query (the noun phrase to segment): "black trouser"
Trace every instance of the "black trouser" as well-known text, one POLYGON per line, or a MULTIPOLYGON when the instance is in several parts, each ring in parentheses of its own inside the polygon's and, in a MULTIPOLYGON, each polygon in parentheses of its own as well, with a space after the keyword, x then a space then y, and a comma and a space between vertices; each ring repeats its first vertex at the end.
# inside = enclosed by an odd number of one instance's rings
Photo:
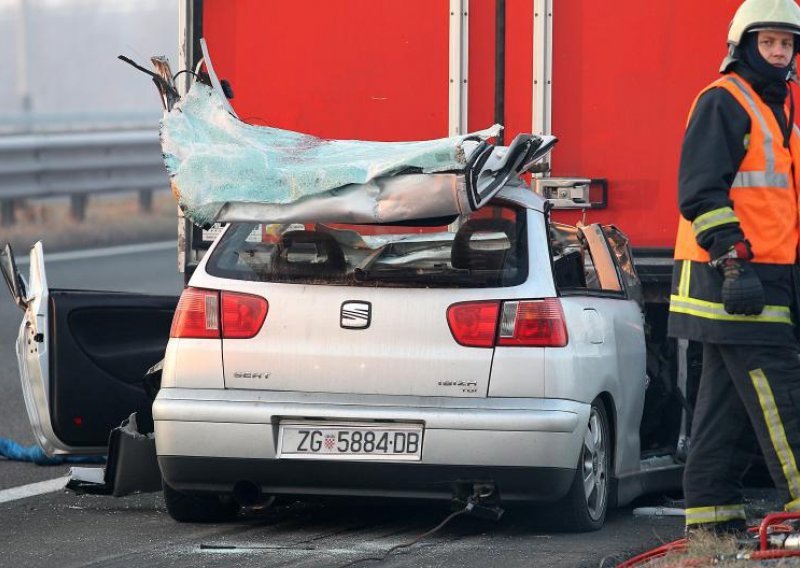
POLYGON ((771 476, 785 503, 787 510, 800 510, 800 360, 796 348, 784 347, 710 344, 706 342, 703 346, 703 369, 693 418, 690 450, 684 474, 684 488, 687 526, 744 519, 742 480, 757 444, 761 449, 771 476))

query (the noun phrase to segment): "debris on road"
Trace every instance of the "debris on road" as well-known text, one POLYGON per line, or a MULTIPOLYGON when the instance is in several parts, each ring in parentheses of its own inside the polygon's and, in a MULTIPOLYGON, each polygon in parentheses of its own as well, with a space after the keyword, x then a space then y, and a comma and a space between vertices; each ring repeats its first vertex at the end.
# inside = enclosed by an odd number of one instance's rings
POLYGON ((685 512, 684 509, 676 507, 669 507, 659 506, 657 507, 640 507, 633 510, 633 515, 638 516, 653 516, 657 517, 666 516, 685 516, 685 512))
POLYGON ((153 434, 139 432, 135 412, 118 427, 112 430, 109 440, 108 462, 101 477, 95 472, 86 471, 90 468, 72 468, 67 488, 79 494, 83 493, 104 495, 123 496, 141 492, 152 492, 161 490, 161 474, 156 460, 155 441, 153 434))

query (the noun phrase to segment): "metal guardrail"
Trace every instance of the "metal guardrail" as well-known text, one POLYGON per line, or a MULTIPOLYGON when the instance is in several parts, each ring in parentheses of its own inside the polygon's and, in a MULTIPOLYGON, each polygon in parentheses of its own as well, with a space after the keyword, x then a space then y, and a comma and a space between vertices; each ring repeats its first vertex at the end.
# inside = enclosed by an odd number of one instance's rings
POLYGON ((140 208, 150 210, 153 190, 169 189, 168 179, 161 156, 161 150, 157 130, 141 130, 59 134, 40 134, 0 137, 0 224, 6 226, 15 223, 15 206, 22 200, 67 196, 71 199, 72 215, 78 220, 83 220, 88 199, 92 194, 116 192, 139 192, 140 208))
POLYGON ((162 113, 158 107, 154 106, 146 111, 103 111, 95 109, 84 111, 62 112, 46 112, 39 110, 27 113, 20 110, 8 112, 7 109, 0 108, 0 136, 13 136, 29 134, 76 132, 119 131, 144 130, 152 128, 161 117, 162 113))

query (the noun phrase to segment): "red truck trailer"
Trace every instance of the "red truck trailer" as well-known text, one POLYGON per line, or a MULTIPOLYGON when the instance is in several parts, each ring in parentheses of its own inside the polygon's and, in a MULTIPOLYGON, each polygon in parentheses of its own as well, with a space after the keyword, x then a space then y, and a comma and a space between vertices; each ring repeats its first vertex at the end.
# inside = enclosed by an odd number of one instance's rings
MULTIPOLYGON (((561 140, 551 157, 549 177, 604 180, 608 185, 607 208, 588 211, 586 222, 615 223, 626 232, 639 252, 665 251, 673 246, 678 217, 675 195, 679 149, 688 109, 696 93, 714 78, 726 49, 726 28, 740 0, 705 2, 682 0, 643 2, 636 0, 409 0, 399 3, 354 0, 296 3, 249 0, 189 0, 183 7, 185 64, 192 68, 201 56, 197 41, 205 36, 218 75, 229 80, 236 94, 231 102, 242 119, 324 137, 392 141, 436 138, 484 128, 495 122, 504 124, 506 141, 521 132, 554 134, 561 140)), ((582 213, 562 214, 566 221, 576 221, 582 213)))
POLYGON ((477 130, 495 123, 503 124, 505 141, 522 132, 556 135, 559 140, 538 183, 567 187, 590 183, 594 208, 555 212, 556 221, 616 224, 630 237, 647 300, 663 309, 668 299, 677 216, 676 189, 680 145, 688 110, 696 93, 715 78, 726 49, 726 29, 741 0, 698 2, 691 0, 642 2, 635 0, 410 0, 400 3, 347 0, 336 2, 285 3, 254 0, 186 0, 181 5, 182 65, 192 70, 201 58, 200 37, 206 40, 218 75, 228 80, 236 93, 231 103, 242 120, 333 138, 393 141, 430 139, 477 130))
MULTIPOLYGON (((706 2, 686 0, 644 2, 633 0, 410 0, 400 3, 348 0, 336 2, 287 3, 252 0, 186 0, 181 6, 182 65, 193 70, 202 56, 199 40, 205 38, 217 74, 230 82, 234 91, 233 106, 242 120, 333 138, 394 141, 431 139, 482 129, 494 123, 503 124, 505 141, 522 132, 557 135, 559 142, 536 181, 539 185, 564 188, 589 186, 593 208, 554 211, 556 221, 614 224, 629 236, 645 294, 650 350, 647 370, 652 381, 661 375, 668 385, 676 384, 672 415, 687 407, 699 369, 699 353, 686 343, 666 340, 666 325, 674 240, 678 217, 676 189, 679 152, 688 110, 696 94, 715 78, 726 49, 727 26, 741 0, 706 2)), ((186 271, 191 273, 192 259, 203 246, 197 228, 186 242, 186 271)), ((685 439, 686 419, 684 415, 680 439, 685 439)), ((657 439, 665 429, 654 425, 657 439)))

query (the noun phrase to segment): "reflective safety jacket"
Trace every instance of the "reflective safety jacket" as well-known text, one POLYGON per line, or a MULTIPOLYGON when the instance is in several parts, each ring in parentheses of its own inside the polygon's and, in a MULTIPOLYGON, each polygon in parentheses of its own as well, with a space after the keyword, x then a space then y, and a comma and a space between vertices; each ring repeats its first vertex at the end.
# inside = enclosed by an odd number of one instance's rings
POLYGON ((752 262, 763 263, 793 264, 797 257, 798 231, 798 205, 796 188, 800 179, 800 131, 794 125, 789 148, 784 147, 783 133, 771 109, 741 76, 731 73, 712 83, 701 94, 712 88, 719 87, 729 92, 749 115, 751 125, 748 139, 742 143, 748 148, 730 189, 729 198, 733 203, 733 208, 726 206, 707 211, 691 220, 680 217, 674 259, 709 262, 709 253, 698 244, 697 240, 701 233, 729 224, 738 224, 751 245, 754 257, 752 262))
POLYGON ((796 188, 800 186, 800 131, 794 124, 786 146, 784 133, 772 108, 764 102, 748 81, 738 73, 730 73, 711 84, 696 99, 690 114, 690 128, 713 126, 706 131, 687 133, 682 154, 681 197, 682 212, 691 211, 693 218, 681 216, 675 250, 675 264, 670 305, 669 335, 713 343, 794 345, 796 341, 791 310, 795 303, 795 277, 798 243, 798 196, 796 188), (724 235, 721 239, 725 249, 736 240, 747 238, 752 246, 754 267, 764 286, 767 305, 761 315, 753 316, 727 314, 721 300, 722 277, 708 262, 716 235, 724 235), (697 104, 706 92, 732 107, 736 116, 726 120, 725 105, 697 104), (705 144, 729 160, 716 164, 701 153, 705 144), (684 161, 703 160, 689 165, 689 172, 704 172, 702 179, 695 175, 684 176, 684 161), (729 173, 731 160, 740 160, 729 173), (713 89, 724 90, 725 94, 707 92, 713 89), (696 144, 698 152, 686 145, 696 144))

